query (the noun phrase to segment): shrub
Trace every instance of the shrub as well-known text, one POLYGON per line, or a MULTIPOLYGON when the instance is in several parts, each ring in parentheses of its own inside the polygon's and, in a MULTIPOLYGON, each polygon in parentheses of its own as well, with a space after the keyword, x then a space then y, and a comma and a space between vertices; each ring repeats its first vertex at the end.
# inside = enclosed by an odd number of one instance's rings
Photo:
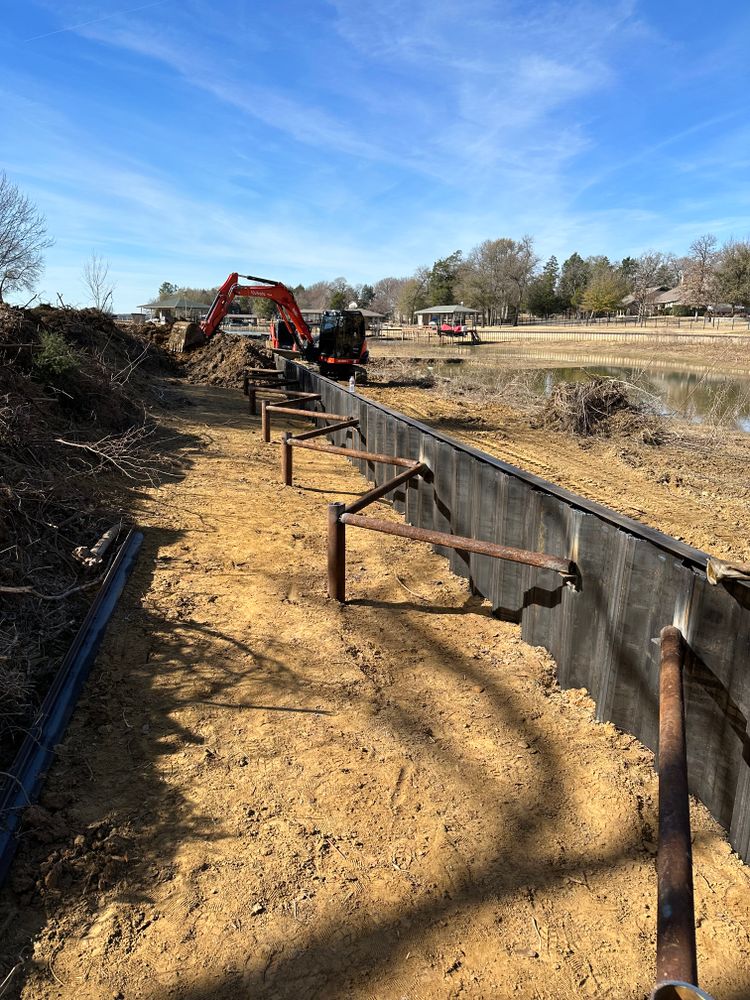
POLYGON ((43 330, 40 335, 40 348, 34 359, 33 366, 35 375, 43 379, 67 374, 78 367, 79 363, 78 355, 61 334, 53 331, 43 330))

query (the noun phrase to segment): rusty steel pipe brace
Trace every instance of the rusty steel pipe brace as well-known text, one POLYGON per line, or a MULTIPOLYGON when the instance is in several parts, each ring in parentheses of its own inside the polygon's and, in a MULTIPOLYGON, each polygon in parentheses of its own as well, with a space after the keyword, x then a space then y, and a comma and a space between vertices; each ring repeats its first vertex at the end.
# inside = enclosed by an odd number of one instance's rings
POLYGON ((415 464, 413 460, 383 454, 351 449, 346 447, 307 442, 306 438, 320 432, 314 431, 295 436, 290 438, 291 446, 333 454, 343 455, 350 458, 359 459, 378 464, 387 464, 399 467, 411 467, 415 464))
POLYGON ((320 398, 320 394, 313 394, 287 389, 286 386, 299 384, 297 380, 289 380, 278 383, 265 385, 261 384, 248 384, 245 388, 245 393, 248 397, 249 407, 249 411, 252 416, 257 414, 256 402, 258 393, 272 394, 274 398, 282 396, 284 400, 301 398, 306 399, 311 397, 320 398))
POLYGON ((564 558, 505 546, 494 543, 432 530, 415 527, 411 525, 386 521, 354 514, 349 507, 343 516, 344 523, 351 525, 441 546, 479 554, 554 571, 567 578, 575 577, 576 569, 574 562, 564 558))
MULTIPOLYGON (((306 439, 353 427, 358 427, 359 421, 358 417, 349 420, 315 429, 293 438, 289 432, 283 432, 281 446, 281 463, 282 481, 284 485, 289 486, 293 485, 293 468, 292 445, 314 448, 312 444, 308 444, 306 439)), ((316 448, 313 450, 322 450, 316 448)))
POLYGON ((351 419, 351 415, 331 413, 324 411, 314 411, 302 410, 290 407, 286 407, 275 403, 269 403, 269 409, 272 409, 274 413, 279 413, 292 416, 304 417, 316 420, 346 420, 351 419))
POLYGON ((404 483, 417 476, 425 473, 428 469, 427 464, 415 462, 403 472, 385 482, 380 486, 368 491, 346 506, 342 516, 352 515, 363 509, 404 483))
MULTIPOLYGON (((386 521, 353 513, 342 503, 331 503, 328 507, 328 589, 329 597, 343 603, 345 599, 345 576, 346 554, 345 531, 347 525, 364 528, 396 536, 475 553, 555 571, 563 576, 567 582, 576 578, 576 565, 569 560, 536 552, 517 549, 474 539, 416 527, 402 523, 386 521)), ((393 489, 393 481, 385 485, 393 489)))
MULTIPOLYGON (((350 415, 335 414, 331 413, 287 407, 272 403, 267 400, 261 400, 261 427, 263 442, 270 443, 271 424, 270 419, 271 413, 279 413, 292 416, 303 417, 314 420, 323 420, 346 421, 352 419, 350 415)), ((298 402, 309 400, 298 400, 298 402)))
POLYGON ((658 755, 659 790, 658 893, 656 984, 673 982, 697 984, 697 970, 690 821, 682 676, 685 648, 683 636, 677 628, 669 626, 662 629, 659 683, 659 732, 658 755))
POLYGON ((337 423, 312 429, 290 437, 290 440, 295 444, 301 441, 300 447, 309 447, 314 450, 324 450, 324 446, 316 447, 305 443, 310 439, 328 434, 343 429, 351 427, 358 427, 359 423, 359 418, 355 417, 337 423))

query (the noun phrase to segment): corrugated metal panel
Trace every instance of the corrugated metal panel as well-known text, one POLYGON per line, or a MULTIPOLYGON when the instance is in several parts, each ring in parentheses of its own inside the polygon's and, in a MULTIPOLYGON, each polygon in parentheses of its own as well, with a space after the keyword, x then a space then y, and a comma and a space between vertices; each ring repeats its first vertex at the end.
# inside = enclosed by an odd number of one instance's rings
MULTIPOLYGON (((729 830, 731 843, 744 859, 750 858, 750 668, 750 587, 736 583, 710 588, 704 578, 706 555, 665 535, 450 439, 394 411, 358 396, 353 395, 302 368, 299 375, 301 388, 322 392, 324 408, 336 412, 359 412, 362 433, 361 448, 425 460, 434 475, 416 481, 403 498, 409 523, 573 558, 581 576, 576 590, 561 586, 559 575, 471 554, 470 558, 445 550, 456 572, 470 572, 471 587, 489 599, 498 614, 520 620, 525 640, 548 648, 556 660, 561 685, 588 688, 597 705, 597 715, 637 735, 647 746, 656 746, 658 706, 658 646, 654 641, 663 625, 675 624, 682 630, 692 651, 685 679, 690 788, 729 830)), ((369 478, 382 482, 396 471, 389 465, 374 471, 356 463, 369 478)))

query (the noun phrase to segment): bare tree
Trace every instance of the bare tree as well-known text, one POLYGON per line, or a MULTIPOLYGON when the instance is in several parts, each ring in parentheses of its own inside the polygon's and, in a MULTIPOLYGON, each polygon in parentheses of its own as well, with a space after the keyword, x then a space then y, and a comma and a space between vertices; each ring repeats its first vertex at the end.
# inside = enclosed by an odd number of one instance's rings
POLYGON ((507 238, 485 241, 473 249, 465 260, 458 289, 468 303, 482 311, 485 321, 491 324, 506 321, 516 324, 528 283, 533 275, 538 259, 534 253, 532 237, 526 236, 519 241, 507 238))
POLYGON ((391 277, 386 277, 377 281, 373 287, 374 294, 369 307, 370 308, 385 315, 392 315, 396 313, 400 295, 407 279, 391 277))
POLYGON ((32 290, 42 275, 44 262, 43 251, 53 245, 53 241, 47 237, 46 220, 31 201, 8 178, 3 171, 0 175, 0 302, 4 302, 4 295, 17 290, 32 290))
POLYGON ((699 308, 705 308, 715 303, 718 292, 717 266, 719 258, 716 237, 711 234, 706 234, 696 239, 691 245, 686 260, 685 258, 683 277, 683 296, 684 304, 699 308))
POLYGON ((740 306, 746 309, 750 308, 750 241, 738 241, 732 240, 722 247, 718 265, 718 293, 723 301, 731 304, 733 313, 735 307, 740 306))
POLYGON ((431 269, 422 266, 417 269, 412 277, 405 280, 400 290, 396 308, 399 315, 409 323, 415 323, 415 313, 431 304, 427 300, 427 290, 431 274, 431 269))
POLYGON ((639 319, 644 320, 661 288, 665 286, 671 289, 679 280, 679 271, 676 259, 673 255, 651 250, 641 254, 636 260, 632 268, 631 285, 633 300, 637 304, 639 319))
POLYGON ((82 281, 88 290, 93 302, 94 308, 101 311, 111 311, 115 285, 109 276, 109 262, 92 251, 90 258, 84 264, 82 281))

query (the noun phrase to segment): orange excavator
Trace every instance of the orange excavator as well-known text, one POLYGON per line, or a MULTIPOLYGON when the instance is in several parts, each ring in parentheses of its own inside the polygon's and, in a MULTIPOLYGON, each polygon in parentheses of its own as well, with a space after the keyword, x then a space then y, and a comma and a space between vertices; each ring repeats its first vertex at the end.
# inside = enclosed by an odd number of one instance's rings
POLYGON ((169 349, 178 353, 204 344, 214 335, 227 314, 230 304, 236 296, 269 299, 275 303, 280 317, 271 325, 271 348, 296 350, 304 359, 317 363, 322 374, 338 378, 348 378, 358 366, 366 364, 369 355, 366 338, 364 318, 358 310, 324 311, 321 316, 319 336, 314 337, 300 310, 292 292, 280 282, 233 272, 219 289, 201 324, 181 322, 174 324, 169 341, 169 349), (240 284, 241 277, 254 284, 240 284))

